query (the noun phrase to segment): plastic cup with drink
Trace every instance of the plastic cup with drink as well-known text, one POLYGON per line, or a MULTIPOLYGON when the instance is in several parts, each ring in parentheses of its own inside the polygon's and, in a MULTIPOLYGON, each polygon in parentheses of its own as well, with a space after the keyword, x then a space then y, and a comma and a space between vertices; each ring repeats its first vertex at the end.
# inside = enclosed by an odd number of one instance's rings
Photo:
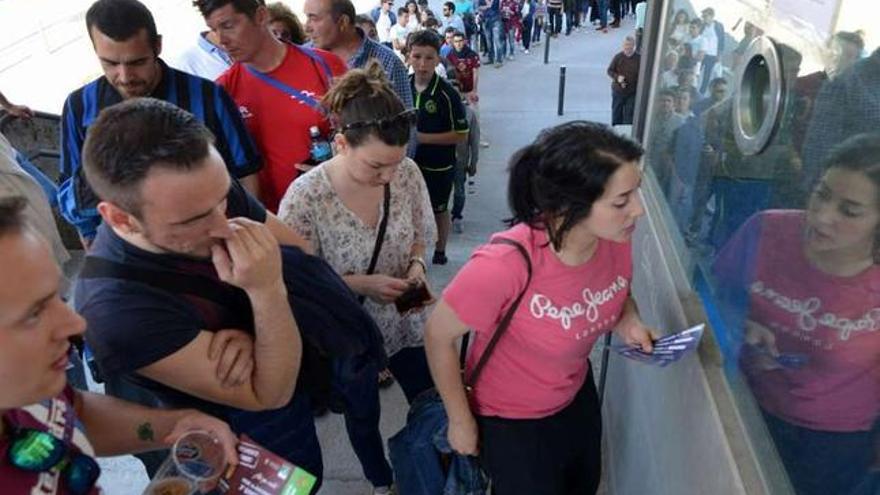
POLYGON ((169 455, 160 467, 153 479, 144 491, 142 495, 192 495, 206 493, 213 489, 217 481, 226 468, 223 446, 215 436, 205 431, 196 430, 181 436, 174 444, 170 451, 169 455))

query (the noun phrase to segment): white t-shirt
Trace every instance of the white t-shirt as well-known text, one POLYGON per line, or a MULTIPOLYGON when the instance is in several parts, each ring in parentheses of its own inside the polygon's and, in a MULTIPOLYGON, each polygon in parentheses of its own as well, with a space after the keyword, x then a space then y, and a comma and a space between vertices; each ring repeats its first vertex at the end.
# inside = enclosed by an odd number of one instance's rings
POLYGON ((171 65, 176 68, 188 73, 214 81, 231 66, 232 60, 219 48, 214 46, 205 39, 204 35, 200 35, 196 44, 190 47, 179 56, 171 65))
POLYGON ((706 25, 700 37, 704 39, 703 45, 706 55, 718 57, 718 37, 713 23, 712 25, 706 25))
POLYGON ((378 19, 376 23, 378 37, 381 42, 385 43, 391 40, 389 32, 392 27, 391 19, 387 12, 381 11, 378 19))
POLYGON ((420 15, 416 14, 410 14, 406 28, 411 32, 412 32, 420 28, 421 24, 420 21, 420 15))
POLYGON ((675 69, 662 72, 660 76, 660 85, 662 89, 670 88, 674 87, 678 85, 678 76, 675 69))
POLYGON ((389 37, 389 41, 398 40, 401 45, 405 45, 409 34, 411 31, 408 27, 402 26, 398 23, 390 28, 389 37))

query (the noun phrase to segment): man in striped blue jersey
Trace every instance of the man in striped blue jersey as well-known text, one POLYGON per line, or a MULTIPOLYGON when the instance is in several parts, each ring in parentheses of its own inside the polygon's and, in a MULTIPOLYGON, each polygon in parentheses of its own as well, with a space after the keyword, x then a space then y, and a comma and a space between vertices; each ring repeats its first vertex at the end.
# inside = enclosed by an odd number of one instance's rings
POLYGON ((243 184, 253 191, 256 187, 256 172, 262 167, 262 159, 242 121, 236 105, 222 88, 210 81, 171 68, 160 59, 161 43, 152 14, 139 0, 97 0, 86 14, 86 25, 104 75, 71 93, 66 100, 62 114, 61 147, 61 181, 58 196, 61 213, 78 230, 85 246, 89 245, 101 220, 95 208, 98 200, 83 175, 81 152, 87 130, 102 109, 128 99, 148 96, 170 102, 192 113, 210 129, 216 138, 216 146, 232 176, 243 179, 243 184))

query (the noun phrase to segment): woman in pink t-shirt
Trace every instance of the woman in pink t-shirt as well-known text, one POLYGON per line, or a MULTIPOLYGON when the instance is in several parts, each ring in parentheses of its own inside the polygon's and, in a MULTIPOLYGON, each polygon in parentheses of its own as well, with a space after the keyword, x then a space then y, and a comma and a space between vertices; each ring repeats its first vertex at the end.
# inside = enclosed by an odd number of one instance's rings
POLYGON ((810 197, 807 210, 770 210, 754 215, 730 240, 715 260, 714 269, 724 307, 731 308, 733 327, 745 329, 739 361, 798 495, 850 494, 858 484, 866 482, 877 442, 877 422, 880 415, 880 219, 880 134, 855 136, 830 152, 827 170, 810 197))
POLYGON ((510 165, 509 199, 513 212, 510 229, 495 235, 518 242, 527 251, 533 272, 529 283, 526 262, 515 246, 490 243, 479 248, 450 284, 427 324, 425 339, 431 371, 449 417, 448 439, 453 449, 462 454, 480 454, 482 464, 491 477, 494 495, 529 494, 565 495, 595 493, 600 479, 601 416, 588 356, 599 336, 615 328, 626 342, 651 350, 651 333, 640 320, 630 294, 632 271, 630 239, 637 220, 644 212, 639 195, 641 146, 600 124, 580 121, 564 124, 548 130, 514 156, 510 165), (465 391, 459 371, 456 341, 471 329, 475 336, 466 367, 466 375, 471 373, 504 315, 523 289, 525 295, 469 395, 465 391))

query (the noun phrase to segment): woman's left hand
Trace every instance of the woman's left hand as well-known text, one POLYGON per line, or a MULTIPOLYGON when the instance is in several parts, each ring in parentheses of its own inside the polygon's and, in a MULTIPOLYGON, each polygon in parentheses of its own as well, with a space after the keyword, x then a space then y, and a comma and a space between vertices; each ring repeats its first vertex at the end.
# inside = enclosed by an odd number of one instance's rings
POLYGON ((658 332, 644 325, 640 318, 634 316, 629 318, 621 319, 617 326, 616 331, 625 344, 639 347, 643 351, 649 353, 653 351, 653 341, 658 338, 658 332))
POLYGON ((423 266, 417 262, 413 262, 407 271, 406 278, 410 281, 416 282, 425 286, 431 296, 430 300, 425 301, 422 307, 429 306, 436 302, 436 298, 434 297, 423 266))

